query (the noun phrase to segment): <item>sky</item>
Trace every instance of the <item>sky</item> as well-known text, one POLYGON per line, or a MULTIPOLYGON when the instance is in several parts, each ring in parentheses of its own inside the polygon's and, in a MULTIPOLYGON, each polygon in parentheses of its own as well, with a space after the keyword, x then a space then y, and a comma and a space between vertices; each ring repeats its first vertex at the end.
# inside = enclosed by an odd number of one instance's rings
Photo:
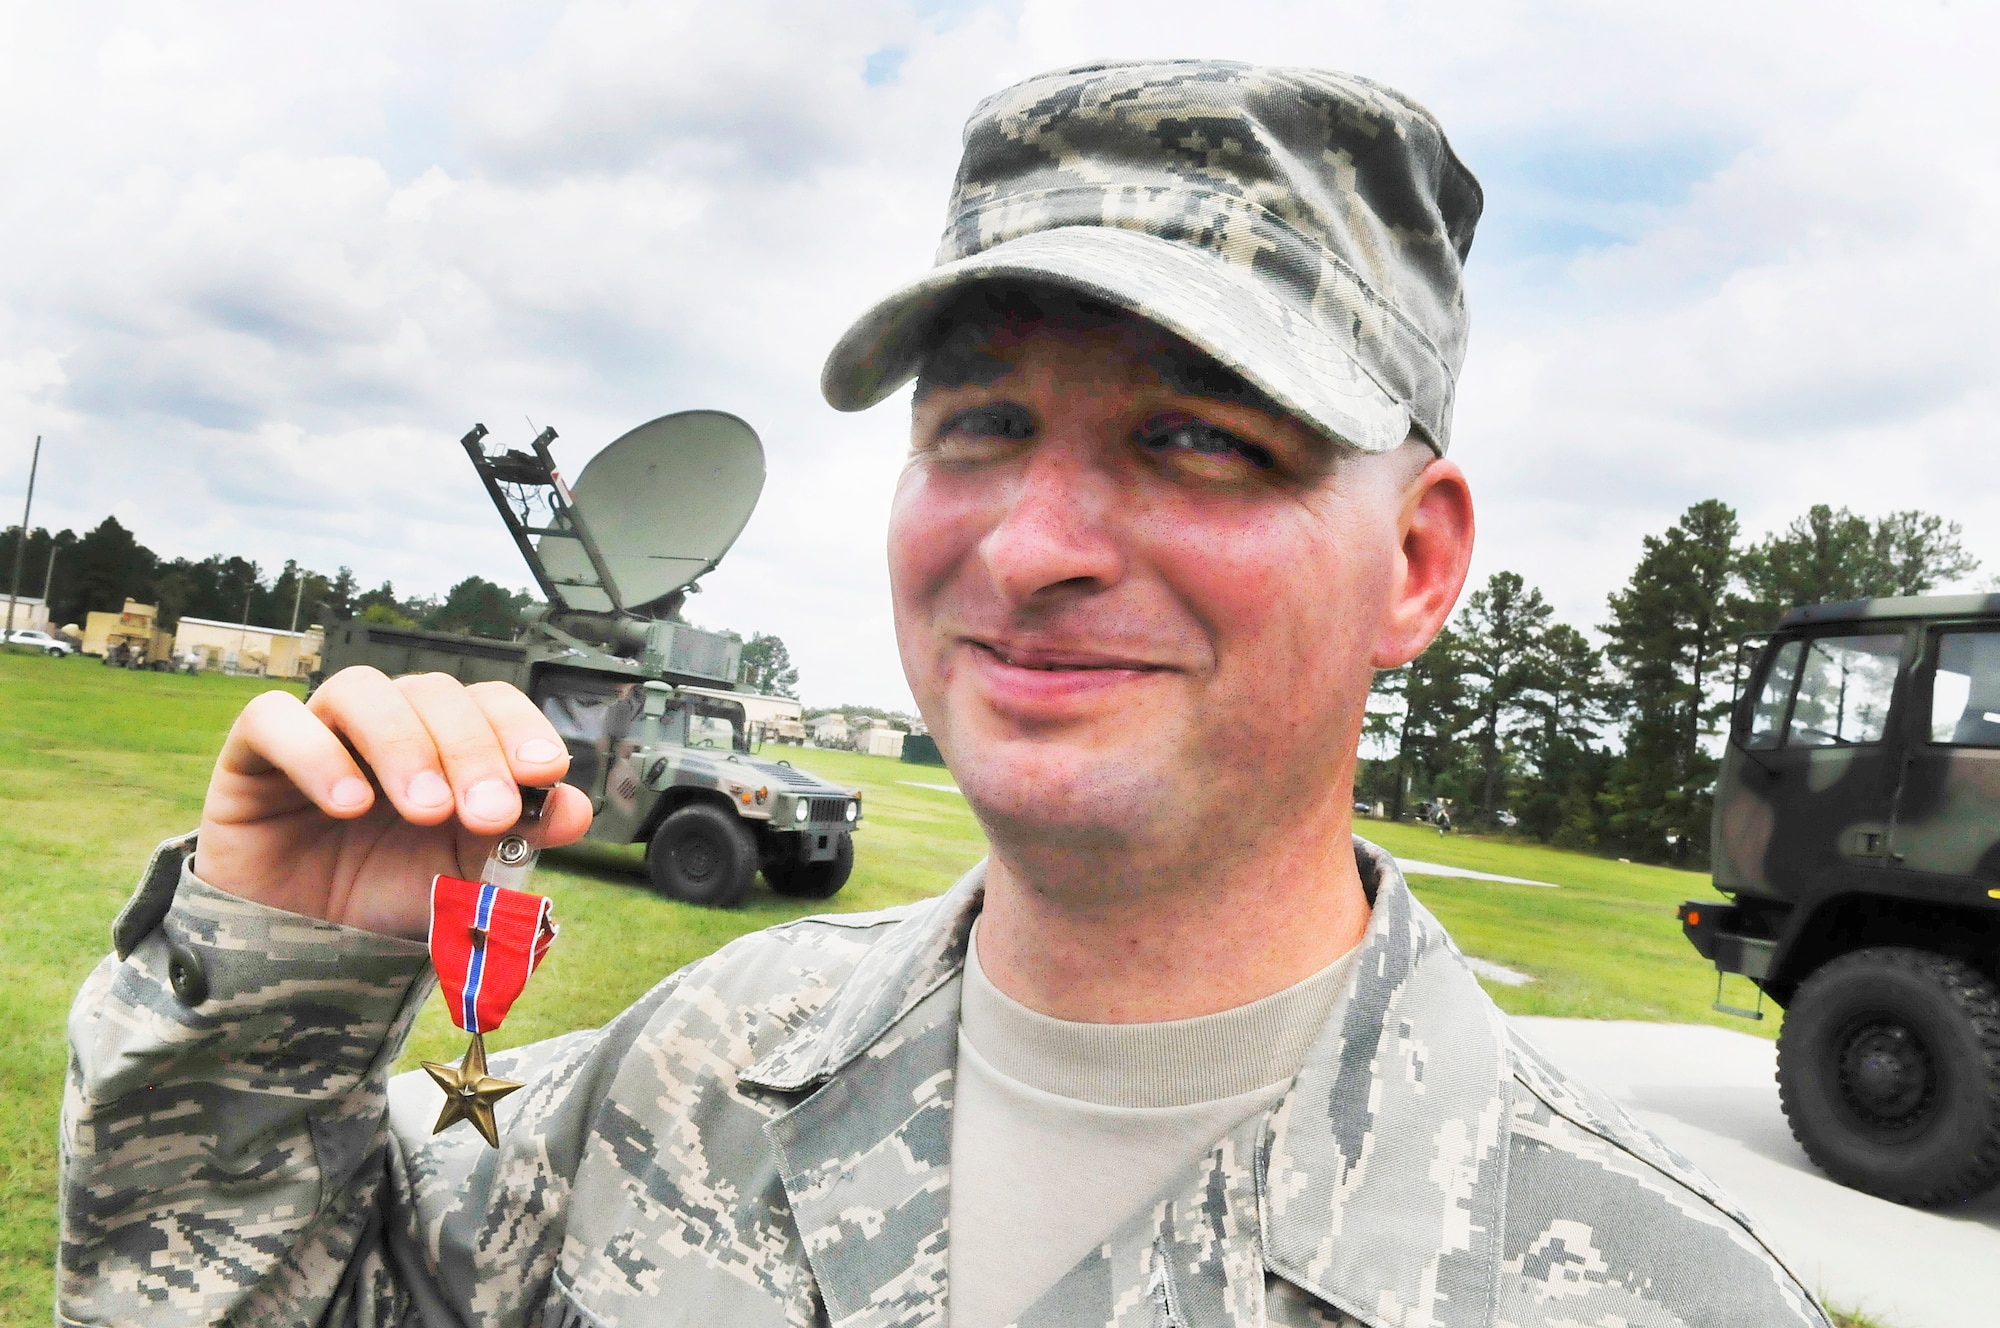
POLYGON ((982 95, 1035 72, 1092 59, 1195 55, 1344 69, 1392 84, 1433 110, 1487 195, 1467 272, 1473 327, 1451 450, 1471 478, 1481 523, 1473 577, 1518 570, 1580 628, 1596 626, 1641 548, 1692 502, 1721 497, 1757 536, 1822 502, 1872 515, 1915 506, 1963 523, 1982 587, 2000 572, 2000 108, 1988 57, 2000 44, 2000 10, 1968 3, 1297 2, 865 0, 840 4, 476 4, 455 0, 335 5, 0 3, 0 524, 17 521, 34 435, 46 437, 33 524, 83 529, 111 513, 164 557, 236 552, 436 594, 470 573, 520 587, 530 581, 455 441, 476 420, 512 447, 552 424, 566 472, 641 421, 695 406, 736 412, 761 433, 770 470, 760 507, 686 613, 697 622, 786 640, 807 702, 910 707, 891 634, 882 536, 906 441, 906 400, 843 416, 817 394, 822 357, 855 315, 932 261, 965 116, 982 95))

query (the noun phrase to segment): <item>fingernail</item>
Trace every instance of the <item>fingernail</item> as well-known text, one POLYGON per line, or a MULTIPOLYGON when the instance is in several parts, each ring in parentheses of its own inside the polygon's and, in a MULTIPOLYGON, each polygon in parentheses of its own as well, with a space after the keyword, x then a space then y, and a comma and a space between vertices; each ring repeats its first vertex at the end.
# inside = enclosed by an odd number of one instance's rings
POLYGON ((438 773, 425 770, 411 779, 407 787, 406 796, 411 803, 426 807, 448 803, 452 796, 449 786, 438 773))
POLYGON ((329 800, 336 807, 344 809, 360 806, 368 801, 370 794, 369 787, 365 781, 355 776, 347 776, 338 781, 329 792, 329 800))
POLYGON ((515 814, 514 800, 517 795, 509 784, 498 780, 487 780, 476 784, 467 790, 465 797, 465 812, 471 817, 488 821, 507 819, 515 814))
POLYGON ((564 754, 564 749, 558 744, 545 738, 535 738, 522 743, 517 752, 517 759, 527 764, 543 764, 560 759, 564 754))

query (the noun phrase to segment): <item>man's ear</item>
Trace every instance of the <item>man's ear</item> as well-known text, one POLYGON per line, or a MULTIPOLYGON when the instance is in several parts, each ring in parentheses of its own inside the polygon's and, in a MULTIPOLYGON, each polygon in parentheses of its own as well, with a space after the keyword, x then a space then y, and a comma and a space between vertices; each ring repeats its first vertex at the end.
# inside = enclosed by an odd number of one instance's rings
POLYGON ((1397 667, 1418 656, 1446 622, 1466 578, 1474 542, 1475 524, 1469 485, 1456 463, 1431 455, 1429 447, 1413 439, 1404 448, 1423 448, 1404 470, 1398 521, 1398 541, 1390 594, 1378 630, 1372 661, 1377 669, 1397 667))

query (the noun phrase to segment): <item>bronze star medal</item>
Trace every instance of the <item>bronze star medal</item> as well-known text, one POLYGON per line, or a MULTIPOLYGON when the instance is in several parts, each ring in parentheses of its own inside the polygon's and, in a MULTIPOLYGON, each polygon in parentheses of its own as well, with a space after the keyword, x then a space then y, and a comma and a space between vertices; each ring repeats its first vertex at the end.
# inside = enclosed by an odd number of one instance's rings
POLYGON ((437 1062, 423 1061, 423 1067, 447 1096, 432 1133, 438 1133, 461 1120, 470 1120, 491 1146, 498 1147, 498 1136, 493 1109, 493 1103, 524 1086, 519 1082, 491 1076, 487 1069, 483 1035, 475 1034, 461 1060, 456 1066, 437 1062))
MULTIPOLYGON (((429 949, 453 1023, 471 1035, 470 1045, 457 1065, 425 1061, 422 1067, 447 1095, 433 1134, 468 1119, 490 1146, 500 1146, 494 1104, 524 1085, 489 1073, 483 1034, 499 1027, 557 934, 548 899, 510 887, 524 882, 536 855, 525 836, 514 832, 500 839, 477 882, 440 875, 433 879, 429 949)), ((547 790, 522 789, 528 820, 537 819, 547 790)))

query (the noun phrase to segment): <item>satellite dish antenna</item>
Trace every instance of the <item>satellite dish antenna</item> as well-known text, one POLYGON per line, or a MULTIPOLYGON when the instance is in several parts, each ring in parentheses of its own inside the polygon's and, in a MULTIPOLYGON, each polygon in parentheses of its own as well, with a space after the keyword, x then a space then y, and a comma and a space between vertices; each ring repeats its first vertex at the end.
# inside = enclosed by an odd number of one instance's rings
MULTIPOLYGON (((641 612, 685 588, 715 567, 737 539, 757 504, 765 478, 764 452, 756 432, 739 417, 716 410, 689 410, 668 415, 632 429, 591 458, 573 485, 574 507, 587 525, 623 606, 641 612)), ((572 610, 607 613, 617 607, 596 575, 587 548, 576 539, 544 534, 535 551, 572 610)))

